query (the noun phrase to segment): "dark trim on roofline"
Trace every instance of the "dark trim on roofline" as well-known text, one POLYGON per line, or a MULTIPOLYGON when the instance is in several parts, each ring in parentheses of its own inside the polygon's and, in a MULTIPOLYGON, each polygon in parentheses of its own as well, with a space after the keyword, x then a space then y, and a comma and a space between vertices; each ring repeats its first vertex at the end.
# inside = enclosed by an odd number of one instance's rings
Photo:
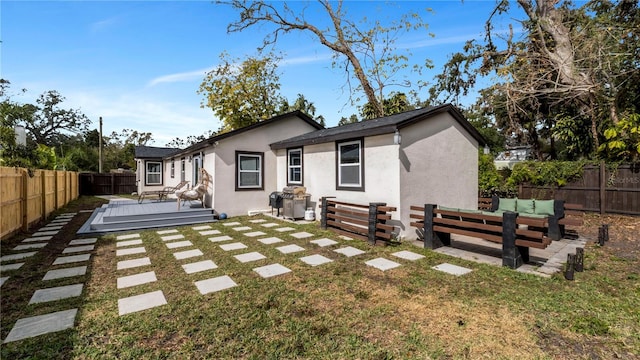
POLYGON ((269 119, 238 129, 217 135, 190 146, 171 155, 174 157, 200 150, 212 145, 217 141, 243 133, 272 123, 288 117, 296 116, 318 130, 325 128, 308 115, 300 110, 295 111, 275 116, 269 119))

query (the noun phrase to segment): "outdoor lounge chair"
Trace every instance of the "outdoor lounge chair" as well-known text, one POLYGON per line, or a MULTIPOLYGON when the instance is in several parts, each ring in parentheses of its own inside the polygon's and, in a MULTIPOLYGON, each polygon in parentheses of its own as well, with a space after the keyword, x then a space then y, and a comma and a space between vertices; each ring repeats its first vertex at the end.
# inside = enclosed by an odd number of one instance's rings
POLYGON ((180 210, 180 202, 182 202, 197 200, 201 201, 203 208, 205 207, 204 198, 208 190, 211 180, 211 178, 207 171, 201 168, 201 178, 199 183, 192 188, 188 190, 184 190, 176 191, 176 196, 178 200, 178 210, 180 210))
POLYGON ((158 201, 166 200, 168 194, 173 194, 178 191, 189 183, 188 181, 182 181, 174 187, 165 187, 161 190, 154 190, 144 191, 140 194, 138 199, 138 203, 142 203, 146 196, 154 195, 158 195, 158 201))

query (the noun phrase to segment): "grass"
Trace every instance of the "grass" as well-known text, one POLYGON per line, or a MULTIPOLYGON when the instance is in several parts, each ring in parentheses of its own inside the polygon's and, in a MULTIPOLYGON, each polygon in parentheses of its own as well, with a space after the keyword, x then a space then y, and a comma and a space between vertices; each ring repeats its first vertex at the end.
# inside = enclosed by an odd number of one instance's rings
MULTIPOLYGON (((592 245, 586 249, 585 272, 576 274, 576 280, 570 283, 558 275, 549 279, 453 258, 406 244, 390 247, 370 247, 363 242, 339 240, 342 246, 350 245, 368 252, 349 259, 332 251, 337 247, 324 248, 248 222, 248 217, 225 220, 238 222, 308 249, 303 253, 281 255, 274 247, 284 244, 264 245, 217 222, 211 226, 267 256, 265 260, 242 264, 231 256, 244 251, 225 252, 189 226, 177 228, 206 256, 176 261, 154 229, 140 232, 152 266, 116 271, 117 261, 141 256, 115 258, 115 234, 99 238, 88 272, 84 277, 44 283, 40 280, 72 235, 57 238, 20 270, 2 275, 12 277, 2 288, 1 338, 5 338, 17 319, 77 307, 79 311, 74 329, 2 345, 1 358, 153 359, 162 358, 232 358, 261 359, 301 358, 326 359, 351 358, 373 359, 478 358, 504 359, 589 358, 640 358, 640 260, 616 255, 592 245), (119 317, 117 303, 119 298, 162 289, 168 305, 119 317), (82 297, 43 304, 26 305, 35 289, 79 282, 86 283, 82 297), (220 275, 229 275, 239 286, 216 293, 201 295, 192 282, 220 275), (124 289, 116 289, 116 277, 154 270, 157 282, 124 289), (259 278, 251 269, 276 262, 291 268, 291 273, 267 279, 259 278), (187 275, 179 265, 210 258, 218 265, 218 269, 187 275), (473 272, 460 278, 430 269, 443 261, 471 268, 473 272), (383 257, 402 263, 401 267, 385 272, 366 266, 364 260, 383 257), (311 267, 301 262, 298 257, 319 253, 333 259, 332 263, 311 267), (397 259, 389 254, 401 250, 410 250, 426 256, 414 262, 397 259)), ((337 239, 334 234, 320 230, 316 225, 297 225, 298 230, 315 234, 314 238, 326 237, 337 239)), ((24 235, 1 243, 3 254, 22 239, 24 235)), ((79 227, 85 213, 75 217, 79 227)), ((70 208, 82 208, 75 201, 70 208)))

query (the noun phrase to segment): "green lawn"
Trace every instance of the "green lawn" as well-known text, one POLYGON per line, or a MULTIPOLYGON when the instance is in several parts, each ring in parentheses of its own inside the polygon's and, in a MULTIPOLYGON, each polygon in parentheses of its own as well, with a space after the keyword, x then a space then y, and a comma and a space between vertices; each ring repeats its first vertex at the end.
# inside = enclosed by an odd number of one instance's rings
MULTIPOLYGON (((285 240, 285 244, 297 244, 307 249, 304 253, 282 254, 274 249, 282 244, 264 245, 217 222, 211 226, 250 246, 244 251, 225 252, 189 226, 176 228, 205 256, 177 261, 168 248, 154 229, 140 232, 152 266, 116 271, 116 261, 144 256, 115 257, 115 234, 99 238, 87 275, 80 278, 42 282, 42 276, 69 239, 52 244, 27 263, 19 274, 8 273, 12 278, 2 288, 1 338, 5 339, 17 319, 77 307, 79 311, 74 329, 2 345, 1 359, 95 358, 99 359, 218 358, 278 359, 287 358, 338 359, 412 359, 487 358, 491 359, 600 358, 640 358, 640 261, 637 257, 621 256, 607 247, 595 247, 592 240, 585 252, 585 272, 576 274, 576 280, 571 282, 558 275, 549 279, 453 258, 406 244, 391 247, 372 247, 361 241, 346 241, 313 225, 295 225, 299 230, 316 234, 313 238, 328 237, 366 251, 363 255, 349 258, 331 251, 338 246, 324 248, 248 222, 259 217, 239 217, 224 221, 236 221, 285 240), (161 289, 167 300, 167 305, 118 317, 118 299, 161 289), (44 304, 26 305, 35 289, 71 284, 85 281, 82 297, 44 304), (222 275, 229 275, 239 286, 202 296, 192 282, 222 275), (155 270, 158 282, 122 289, 115 288, 117 277, 155 270), (266 279, 261 278, 251 269, 276 262, 290 268, 291 273, 266 279), (443 261, 475 270, 468 275, 457 277, 430 269, 443 261), (217 269, 187 275, 180 264, 210 259, 218 265, 217 269), (383 256, 403 265, 385 272, 366 266, 363 261, 383 256), (315 267, 304 264, 298 257, 319 253, 335 261, 315 267), (257 250, 268 259, 242 264, 231 255, 257 250), (410 250, 427 256, 415 262, 395 258, 389 254, 401 250, 410 250)), ((1 242, 3 254, 27 235, 1 242)), ((72 226, 79 226, 89 214, 79 214, 72 226)), ((74 202, 70 206, 71 211, 83 207, 74 202)))

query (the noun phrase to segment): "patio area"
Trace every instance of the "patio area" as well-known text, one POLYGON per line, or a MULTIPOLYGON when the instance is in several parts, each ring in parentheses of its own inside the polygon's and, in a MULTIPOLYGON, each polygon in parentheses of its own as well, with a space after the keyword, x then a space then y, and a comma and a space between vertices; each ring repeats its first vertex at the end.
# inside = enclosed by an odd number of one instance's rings
POLYGON ((169 199, 164 201, 146 200, 139 204, 137 200, 114 197, 110 199, 109 203, 95 210, 90 217, 77 232, 78 235, 99 235, 114 232, 171 226, 177 226, 212 222, 216 221, 214 215, 215 209, 203 208, 201 203, 197 202, 182 204, 179 209, 175 199, 169 199))

